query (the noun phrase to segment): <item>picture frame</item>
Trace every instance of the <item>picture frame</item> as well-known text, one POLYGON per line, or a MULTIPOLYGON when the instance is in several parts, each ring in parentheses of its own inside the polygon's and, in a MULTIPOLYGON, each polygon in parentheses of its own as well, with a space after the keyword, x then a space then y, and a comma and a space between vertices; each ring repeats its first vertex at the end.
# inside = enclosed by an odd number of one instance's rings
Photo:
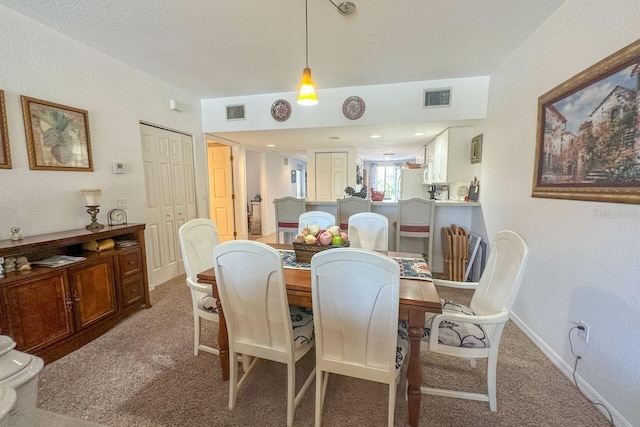
POLYGON ((80 171, 93 171, 88 112, 84 110, 33 98, 25 96, 21 96, 30 169, 35 170, 80 171))
POLYGON ((483 133, 472 138, 470 148, 470 162, 473 164, 480 163, 482 159, 482 153, 483 133))
POLYGON ((640 203, 640 160, 636 157, 640 149, 640 44, 640 39, 585 70, 539 97, 532 197, 623 203, 640 203))
POLYGON ((0 169, 12 169, 9 141, 6 113, 6 108, 5 104, 4 91, 0 89, 0 169))

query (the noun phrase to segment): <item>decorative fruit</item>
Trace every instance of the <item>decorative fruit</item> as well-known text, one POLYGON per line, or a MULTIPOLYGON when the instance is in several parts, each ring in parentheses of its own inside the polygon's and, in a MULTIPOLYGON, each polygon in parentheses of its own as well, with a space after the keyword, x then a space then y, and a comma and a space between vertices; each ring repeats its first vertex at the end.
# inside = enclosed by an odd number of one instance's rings
POLYGON ((318 235, 320 231, 320 227, 316 224, 314 224, 309 227, 310 231, 310 234, 316 236, 318 235))
POLYGON ((328 231, 323 231, 325 232, 320 233, 318 237, 318 241, 319 241, 321 245, 327 245, 331 244, 334 236, 328 231))
POLYGON ((308 226, 306 226, 301 230, 301 234, 304 236, 306 236, 310 234, 310 230, 308 226))
POLYGON ((345 242, 349 241, 348 234, 345 232, 341 232, 340 234, 343 239, 345 242))
POLYGON ((296 235, 295 239, 295 243, 305 243, 305 236, 301 233, 300 233, 296 235))
POLYGON ((306 236, 305 237, 305 243, 308 244, 315 244, 317 239, 316 238, 314 235, 310 234, 306 236))
POLYGON ((339 236, 340 234, 340 228, 337 226, 335 225, 330 227, 326 230, 328 231, 334 236, 339 236))
POLYGON ((341 236, 336 236, 332 238, 332 245, 339 246, 343 246, 345 243, 345 241, 343 237, 341 236))

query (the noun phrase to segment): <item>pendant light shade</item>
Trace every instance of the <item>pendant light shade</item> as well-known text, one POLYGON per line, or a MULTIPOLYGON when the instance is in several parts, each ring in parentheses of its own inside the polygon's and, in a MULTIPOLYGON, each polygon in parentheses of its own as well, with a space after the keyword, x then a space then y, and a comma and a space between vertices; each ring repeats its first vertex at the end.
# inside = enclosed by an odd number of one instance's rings
POLYGON ((306 65, 303 71, 303 75, 299 90, 298 104, 306 106, 316 105, 318 102, 314 84, 311 75, 311 71, 308 65, 308 0, 305 0, 305 31, 306 53, 306 65))
POLYGON ((300 87, 298 99, 298 104, 307 106, 314 105, 318 103, 317 95, 316 94, 314 85, 311 74, 311 71, 309 67, 305 67, 303 71, 303 75, 300 87))

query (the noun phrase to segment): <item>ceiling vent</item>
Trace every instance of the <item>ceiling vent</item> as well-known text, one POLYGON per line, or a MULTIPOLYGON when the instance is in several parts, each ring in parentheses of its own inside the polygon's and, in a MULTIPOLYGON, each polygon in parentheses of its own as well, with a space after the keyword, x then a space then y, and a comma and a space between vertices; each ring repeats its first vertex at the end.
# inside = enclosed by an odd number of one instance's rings
POLYGON ((245 120, 245 106, 243 103, 238 105, 226 105, 226 120, 245 120))
POLYGON ((423 108, 438 107, 451 107, 451 88, 442 88, 440 89, 425 89, 424 92, 423 104, 423 108))

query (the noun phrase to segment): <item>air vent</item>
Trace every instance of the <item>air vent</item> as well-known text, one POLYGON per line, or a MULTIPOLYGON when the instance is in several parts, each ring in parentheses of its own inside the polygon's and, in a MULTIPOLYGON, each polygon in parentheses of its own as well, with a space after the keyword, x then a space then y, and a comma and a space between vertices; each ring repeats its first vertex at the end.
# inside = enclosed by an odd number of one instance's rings
POLYGON ((451 107, 451 88, 443 88, 441 89, 434 89, 424 90, 424 101, 423 108, 436 107, 451 107))
POLYGON ((244 103, 239 105, 230 105, 226 106, 226 119, 229 120, 243 120, 246 118, 245 115, 245 107, 244 103))

